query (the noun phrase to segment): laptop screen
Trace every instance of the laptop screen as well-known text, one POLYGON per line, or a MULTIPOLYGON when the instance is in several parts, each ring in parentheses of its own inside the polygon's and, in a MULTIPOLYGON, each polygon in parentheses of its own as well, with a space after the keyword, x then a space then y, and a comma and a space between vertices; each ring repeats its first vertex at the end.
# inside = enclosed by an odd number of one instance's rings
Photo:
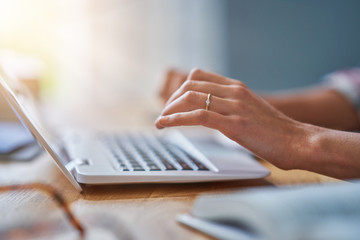
POLYGON ((2 94, 9 104, 25 128, 27 128, 38 142, 51 156, 55 161, 57 165, 67 178, 74 186, 78 191, 82 190, 80 185, 77 182, 71 173, 66 168, 62 159, 63 154, 61 154, 60 150, 56 143, 52 140, 45 127, 41 123, 35 113, 36 111, 35 105, 30 96, 22 89, 20 85, 16 86, 15 81, 11 81, 4 73, 0 72, 0 94, 2 94))

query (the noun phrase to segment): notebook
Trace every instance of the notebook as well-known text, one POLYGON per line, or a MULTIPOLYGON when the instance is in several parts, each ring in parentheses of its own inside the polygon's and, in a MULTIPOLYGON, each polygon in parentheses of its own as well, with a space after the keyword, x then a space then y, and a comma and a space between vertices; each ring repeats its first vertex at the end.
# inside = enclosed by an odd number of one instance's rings
POLYGON ((248 189, 237 192, 225 194, 198 196, 189 214, 179 215, 177 219, 180 222, 214 237, 220 239, 253 240, 273 240, 284 239, 291 240, 304 239, 315 240, 324 239, 328 240, 345 239, 359 239, 360 233, 360 181, 320 184, 313 184, 283 187, 279 188, 273 187, 265 187, 248 189))
POLYGON ((206 148, 202 152, 187 138, 177 131, 161 131, 161 134, 137 132, 120 133, 112 132, 101 133, 95 132, 82 132, 72 131, 53 137, 50 133, 52 129, 47 129, 35 113, 36 108, 29 97, 21 88, 17 86, 3 74, 0 74, 0 92, 8 102, 22 123, 32 134, 37 141, 49 154, 66 177, 78 191, 82 190, 81 184, 89 184, 93 185, 100 184, 159 183, 198 182, 232 180, 256 178, 261 178, 268 175, 269 171, 256 161, 250 154, 245 151, 223 157, 217 155, 207 154, 206 148))

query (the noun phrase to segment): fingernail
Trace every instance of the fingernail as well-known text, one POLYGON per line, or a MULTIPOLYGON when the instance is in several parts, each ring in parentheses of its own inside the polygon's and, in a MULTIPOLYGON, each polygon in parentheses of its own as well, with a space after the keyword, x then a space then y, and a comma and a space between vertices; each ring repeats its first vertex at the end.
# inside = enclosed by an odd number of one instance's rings
POLYGON ((157 118, 154 122, 156 123, 160 120, 161 116, 157 117, 157 118))
POLYGON ((166 116, 162 116, 161 118, 160 116, 159 123, 162 125, 166 125, 168 123, 169 119, 170 118, 166 116))
POLYGON ((165 127, 162 125, 166 124, 167 120, 168 117, 160 116, 155 120, 155 125, 158 129, 162 129, 165 127))

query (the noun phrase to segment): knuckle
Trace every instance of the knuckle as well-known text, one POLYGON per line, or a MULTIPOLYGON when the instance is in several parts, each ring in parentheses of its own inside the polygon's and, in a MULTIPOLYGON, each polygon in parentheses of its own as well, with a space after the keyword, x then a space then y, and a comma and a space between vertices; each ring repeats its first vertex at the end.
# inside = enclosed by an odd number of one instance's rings
POLYGON ((196 116, 199 122, 201 122, 203 124, 208 122, 209 120, 209 115, 208 111, 201 109, 197 111, 197 116, 196 116))
POLYGON ((186 80, 182 86, 182 88, 184 91, 188 91, 192 90, 194 85, 195 85, 195 81, 193 80, 186 80))
POLYGON ((166 78, 170 80, 170 77, 171 79, 174 75, 176 71, 175 69, 171 68, 170 68, 166 70, 165 74, 166 78))
POLYGON ((240 116, 235 116, 234 118, 234 122, 238 125, 243 125, 244 123, 244 119, 240 116))
POLYGON ((245 88, 247 87, 246 84, 239 80, 231 79, 229 79, 233 81, 235 85, 241 86, 245 88))
POLYGON ((237 108, 241 108, 239 109, 243 108, 243 101, 239 100, 236 100, 233 102, 235 107, 237 108))
POLYGON ((237 85, 234 87, 234 91, 235 97, 239 97, 241 98, 247 95, 248 93, 248 88, 244 85, 237 85))
POLYGON ((236 129, 244 129, 248 127, 248 123, 245 117, 238 115, 237 116, 233 116, 230 120, 229 118, 229 129, 227 129, 231 132, 228 134, 233 135, 234 133, 234 137, 236 137, 238 132, 233 130, 236 129))
POLYGON ((244 90, 245 89, 241 86, 239 85, 235 85, 237 86, 234 86, 234 92, 236 96, 242 95, 244 90))
POLYGON ((184 100, 189 103, 192 103, 196 101, 196 97, 197 95, 195 91, 189 90, 190 91, 186 91, 184 95, 184 100))
POLYGON ((237 81, 239 86, 242 86, 243 88, 247 88, 247 85, 241 81, 237 81))
POLYGON ((170 74, 171 74, 176 72, 175 68, 169 68, 165 71, 170 74))
POLYGON ((189 77, 187 78, 192 79, 197 79, 203 71, 201 69, 197 68, 193 68, 190 72, 189 77))

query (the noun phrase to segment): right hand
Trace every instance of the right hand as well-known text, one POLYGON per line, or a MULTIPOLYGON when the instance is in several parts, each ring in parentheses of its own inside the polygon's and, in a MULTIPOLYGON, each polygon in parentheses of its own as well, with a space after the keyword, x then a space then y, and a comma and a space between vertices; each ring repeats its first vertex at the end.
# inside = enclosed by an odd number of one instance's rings
POLYGON ((164 79, 160 88, 159 94, 164 103, 166 103, 172 94, 184 83, 187 78, 188 74, 182 71, 181 71, 174 69, 169 69, 166 73, 164 79))
POLYGON ((250 150, 256 155, 261 158, 267 160, 280 168, 287 169, 295 168, 300 161, 307 157, 300 156, 304 149, 310 149, 309 145, 307 141, 312 133, 306 125, 291 119, 274 108, 264 100, 253 92, 242 82, 219 75, 211 72, 207 72, 199 69, 194 69, 189 75, 187 79, 173 94, 167 102, 161 114, 155 123, 156 127, 160 129, 170 127, 181 126, 200 125, 218 130, 229 138, 250 150), (211 97, 209 109, 206 109, 205 102, 209 93, 211 93, 211 97))

